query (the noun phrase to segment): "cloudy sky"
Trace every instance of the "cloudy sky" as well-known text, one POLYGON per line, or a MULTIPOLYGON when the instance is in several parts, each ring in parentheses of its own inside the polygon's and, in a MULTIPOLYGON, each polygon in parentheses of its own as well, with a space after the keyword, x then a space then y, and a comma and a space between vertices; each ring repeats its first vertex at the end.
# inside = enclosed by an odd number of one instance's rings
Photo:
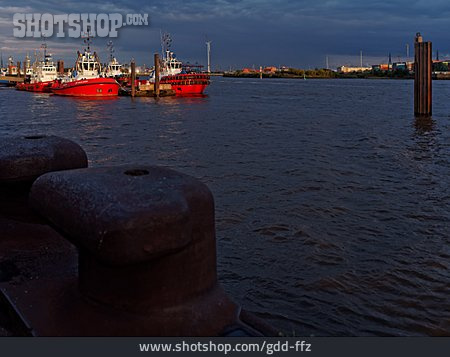
MULTIPOLYGON (((390 51, 395 61, 406 56, 406 43, 410 45, 412 54, 414 34, 421 31, 426 40, 432 40, 434 50, 438 49, 442 57, 450 53, 450 1, 446 0, 290 0, 169 0, 159 1, 147 0, 81 1, 45 0, 0 0, 0 45, 4 59, 13 54, 16 60, 21 60, 27 52, 33 53, 40 45, 42 41, 38 39, 22 39, 13 37, 12 17, 14 13, 48 13, 55 14, 92 12, 97 13, 149 13, 150 26, 138 27, 128 27, 120 30, 119 37, 114 40, 117 56, 123 63, 135 58, 138 63, 151 64, 152 54, 160 49, 160 30, 169 32, 173 39, 173 49, 182 61, 206 63, 206 38, 212 41, 213 69, 239 68, 244 66, 279 65, 308 68, 325 67, 325 59, 328 55, 330 67, 346 64, 358 64, 360 49, 364 54, 364 64, 386 61, 390 51)), ((63 59, 68 63, 74 62, 76 50, 83 47, 81 39, 72 40, 53 37, 46 41, 57 59, 63 59)), ((106 38, 95 38, 93 46, 106 61, 106 38)))

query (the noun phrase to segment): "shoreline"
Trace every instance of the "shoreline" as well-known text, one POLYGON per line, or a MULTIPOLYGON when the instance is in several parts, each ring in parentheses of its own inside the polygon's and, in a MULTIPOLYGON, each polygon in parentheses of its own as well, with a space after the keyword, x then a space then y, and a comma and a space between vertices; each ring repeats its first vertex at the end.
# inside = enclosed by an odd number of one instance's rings
MULTIPOLYGON (((296 75, 288 76, 281 76, 263 75, 262 79, 293 79, 302 80, 317 79, 321 80, 330 79, 334 80, 345 79, 362 79, 381 80, 385 79, 392 80, 414 80, 414 76, 403 76, 405 77, 397 76, 378 76, 370 75, 372 76, 350 75, 342 75, 325 77, 321 76, 294 76, 296 75)), ((223 73, 225 74, 215 74, 212 76, 219 77, 230 78, 253 79, 260 79, 259 73, 258 75, 249 75, 229 74, 223 73)), ((432 79, 438 81, 446 80, 450 80, 450 77, 438 77, 434 75, 432 79)))

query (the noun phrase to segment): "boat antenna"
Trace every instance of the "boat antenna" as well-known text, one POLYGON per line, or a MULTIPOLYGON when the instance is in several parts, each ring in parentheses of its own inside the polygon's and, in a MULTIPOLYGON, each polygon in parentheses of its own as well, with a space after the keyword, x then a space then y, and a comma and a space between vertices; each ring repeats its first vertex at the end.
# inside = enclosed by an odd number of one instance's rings
POLYGON ((86 32, 84 36, 82 36, 86 39, 84 39, 84 43, 87 44, 87 52, 90 52, 90 46, 92 42, 90 32, 90 27, 87 27, 87 34, 86 32))
POLYGON ((107 47, 110 53, 110 61, 112 61, 114 57, 114 53, 115 51, 113 41, 110 40, 109 42, 108 40, 107 47))
POLYGON ((165 58, 167 54, 168 51, 170 51, 170 49, 172 41, 171 37, 169 33, 162 33, 161 31, 161 42, 162 52, 163 58, 165 58))
POLYGON ((44 61, 45 61, 47 50, 46 36, 44 35, 42 35, 43 39, 43 43, 42 43, 41 47, 44 51, 44 61))
POLYGON ((163 37, 163 33, 161 29, 160 30, 160 35, 161 51, 162 55, 164 55, 164 50, 163 37))
POLYGON ((3 55, 1 49, 0 51, 0 55, 1 61, 0 68, 4 69, 3 68, 4 66, 3 59, 3 55))

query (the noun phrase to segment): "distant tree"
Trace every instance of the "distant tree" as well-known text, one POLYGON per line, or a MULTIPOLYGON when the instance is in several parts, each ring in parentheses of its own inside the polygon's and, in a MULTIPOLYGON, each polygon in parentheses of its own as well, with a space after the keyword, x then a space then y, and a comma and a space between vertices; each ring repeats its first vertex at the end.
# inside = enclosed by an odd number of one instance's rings
POLYGON ((433 64, 433 70, 439 72, 446 72, 450 69, 449 68, 448 64, 442 63, 443 62, 440 62, 433 64))

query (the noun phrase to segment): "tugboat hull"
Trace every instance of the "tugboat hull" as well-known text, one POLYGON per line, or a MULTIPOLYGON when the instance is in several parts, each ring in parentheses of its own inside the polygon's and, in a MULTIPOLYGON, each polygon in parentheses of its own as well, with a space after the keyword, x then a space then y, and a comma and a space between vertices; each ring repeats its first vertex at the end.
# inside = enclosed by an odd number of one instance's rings
POLYGON ((109 78, 93 78, 95 79, 78 80, 70 82, 62 83, 55 81, 50 90, 56 95, 66 96, 89 97, 108 97, 117 96, 119 91, 119 85, 115 79, 109 78))
POLYGON ((182 96, 185 95, 201 95, 210 83, 210 76, 206 74, 177 74, 179 75, 166 76, 161 79, 161 83, 167 84, 171 84, 172 88, 176 93, 176 95, 182 96))
POLYGON ((36 92, 43 93, 50 93, 51 91, 51 87, 53 83, 53 81, 49 81, 47 82, 27 83, 19 83, 16 85, 16 89, 24 91, 36 92))

